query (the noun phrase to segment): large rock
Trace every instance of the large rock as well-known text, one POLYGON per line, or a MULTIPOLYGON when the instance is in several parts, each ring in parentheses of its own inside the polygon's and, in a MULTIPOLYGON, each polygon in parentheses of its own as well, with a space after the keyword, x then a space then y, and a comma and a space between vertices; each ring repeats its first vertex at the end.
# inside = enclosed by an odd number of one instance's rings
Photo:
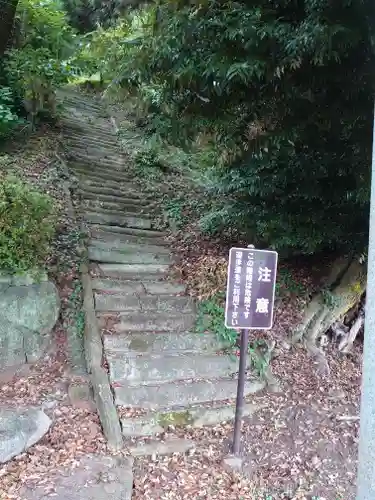
POLYGON ((0 408, 0 463, 5 463, 23 452, 36 443, 46 434, 50 427, 51 421, 47 415, 41 410, 31 408, 27 409, 4 408, 0 408))
POLYGON ((20 277, 12 277, 1 275, 0 280, 0 370, 28 362, 35 362, 40 358, 51 340, 51 333, 59 316, 60 304, 59 294, 54 284, 44 276, 34 279, 30 276, 20 277))

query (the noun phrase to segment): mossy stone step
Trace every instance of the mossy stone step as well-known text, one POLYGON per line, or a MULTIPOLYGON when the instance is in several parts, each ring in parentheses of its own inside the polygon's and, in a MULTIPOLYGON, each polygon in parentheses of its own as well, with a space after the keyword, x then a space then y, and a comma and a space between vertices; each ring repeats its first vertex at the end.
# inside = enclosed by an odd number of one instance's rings
POLYGON ((70 146, 78 146, 77 147, 81 146, 83 149, 87 147, 90 148, 95 148, 99 147, 104 148, 108 148, 111 150, 116 150, 120 153, 120 147, 116 139, 110 140, 105 140, 89 138, 80 135, 76 136, 77 135, 72 135, 67 137, 68 142, 70 146))
POLYGON ((110 225, 126 227, 131 228, 148 229, 152 229, 152 224, 151 220, 138 217, 130 216, 125 216, 119 217, 119 215, 106 212, 107 213, 91 212, 87 212, 82 216, 88 223, 110 225))
POLYGON ((88 259, 95 262, 104 263, 129 264, 171 264, 173 259, 167 254, 162 253, 158 254, 140 250, 132 252, 130 251, 121 251, 107 250, 94 246, 88 246, 88 259))
POLYGON ((189 298, 176 296, 149 296, 145 295, 140 297, 134 294, 111 294, 95 293, 95 307, 97 312, 137 312, 141 313, 146 311, 175 314, 184 313, 189 313, 193 312, 194 308, 193 304, 189 298))
POLYGON ((115 181, 111 181, 107 180, 103 182, 103 181, 96 180, 96 181, 84 178, 80 188, 78 191, 82 196, 103 195, 101 194, 107 195, 120 200, 124 198, 124 197, 128 198, 141 199, 141 195, 138 194, 137 191, 133 190, 131 185, 129 183, 123 184, 115 181))
POLYGON ((165 281, 160 282, 144 281, 146 282, 103 279, 94 278, 92 281, 92 286, 93 290, 100 291, 110 294, 136 294, 139 296, 148 294, 149 295, 156 295, 160 296, 167 295, 173 296, 174 295, 181 295, 185 293, 186 286, 180 284, 176 284, 165 281))
POLYGON ((105 205, 112 203, 129 205, 130 206, 138 206, 136 207, 148 206, 153 203, 149 197, 148 199, 136 198, 127 197, 126 194, 122 195, 120 194, 115 197, 110 195, 90 193, 85 193, 85 199, 90 200, 90 202, 102 203, 105 205))
POLYGON ((193 379, 206 379, 222 377, 229 377, 238 370, 238 363, 226 355, 210 355, 188 354, 158 355, 147 355, 135 357, 113 356, 107 352, 106 358, 108 363, 111 382, 124 382, 129 386, 178 381, 193 379))
POLYGON ((156 259, 160 256, 168 257, 171 262, 171 253, 169 248, 152 244, 152 243, 147 244, 137 243, 129 243, 123 242, 117 238, 110 240, 106 240, 90 239, 89 247, 99 249, 103 251, 110 252, 114 252, 121 253, 125 255, 130 254, 138 254, 142 255, 146 254, 150 254, 154 255, 156 259))
POLYGON ((125 201, 121 200, 109 202, 98 199, 83 199, 83 207, 96 211, 103 209, 110 212, 119 212, 126 213, 130 212, 133 214, 139 215, 143 213, 150 213, 153 208, 152 204, 142 204, 138 201, 134 202, 133 200, 125 201))
MULTIPOLYGON (((121 424, 122 432, 125 437, 134 437, 151 436, 165 432, 171 424, 175 427, 188 425, 194 428, 199 428, 216 425, 233 420, 235 416, 235 402, 228 404, 217 403, 207 407, 201 406, 173 409, 165 409, 154 413, 150 413, 144 416, 131 418, 121 418, 121 424)), ((259 410, 262 406, 249 403, 245 403, 243 410, 243 415, 245 418, 251 416, 259 410)))
POLYGON ((90 229, 92 237, 96 239, 100 239, 104 238, 105 241, 110 241, 111 238, 118 239, 126 243, 128 237, 132 236, 140 238, 140 242, 144 240, 151 243, 155 245, 159 245, 158 240, 162 241, 162 246, 166 244, 165 239, 166 233, 160 231, 154 230, 148 230, 133 228, 126 228, 118 226, 93 225, 90 229))
MULTIPOLYGON (((139 407, 152 410, 157 410, 162 408, 178 406, 184 407, 191 406, 195 404, 232 399, 236 398, 237 386, 237 379, 214 379, 216 380, 194 382, 190 383, 173 383, 146 385, 135 387, 131 387, 127 384, 121 384, 118 382, 113 385, 116 406, 139 407)), ((263 389, 266 384, 258 380, 247 380, 245 383, 245 396, 256 393, 263 389)))
POLYGON ((140 281, 160 279, 164 278, 169 269, 170 266, 165 264, 123 264, 103 263, 94 264, 97 267, 101 277, 106 277, 118 279, 135 279, 140 281))
MULTIPOLYGON (((84 180, 91 180, 102 186, 104 182, 111 181, 117 184, 117 188, 120 183, 127 185, 132 184, 132 179, 125 174, 121 172, 117 172, 112 169, 105 170, 101 171, 96 171, 95 167, 91 166, 92 170, 91 171, 85 168, 79 167, 73 167, 72 171, 73 170, 76 175, 81 177, 84 180)), ((114 188, 116 189, 116 184, 113 184, 114 188)))
MULTIPOLYGON (((117 322, 113 327, 113 331, 119 333, 144 332, 173 332, 177 333, 190 331, 194 328, 196 321, 196 314, 178 314, 174 315, 165 313, 157 312, 137 313, 130 312, 128 313, 122 312, 117 314, 117 322)), ((105 324, 105 314, 98 315, 99 322, 103 327, 105 324)))
MULTIPOLYGON (((142 236, 121 231, 112 230, 115 226, 90 226, 90 236, 92 240, 104 243, 109 246, 124 245, 128 244, 144 246, 147 245, 156 246, 162 249, 162 252, 169 253, 170 249, 166 246, 165 237, 152 234, 148 236, 142 236)), ((127 229, 125 228, 117 228, 120 229, 127 229)))
POLYGON ((172 353, 184 351, 195 353, 214 353, 219 352, 228 347, 226 343, 218 340, 216 334, 210 333, 201 334, 199 333, 180 333, 170 332, 154 333, 149 335, 143 333, 130 333, 115 335, 104 335, 103 340, 105 351, 128 357, 146 354, 168 353, 172 353))

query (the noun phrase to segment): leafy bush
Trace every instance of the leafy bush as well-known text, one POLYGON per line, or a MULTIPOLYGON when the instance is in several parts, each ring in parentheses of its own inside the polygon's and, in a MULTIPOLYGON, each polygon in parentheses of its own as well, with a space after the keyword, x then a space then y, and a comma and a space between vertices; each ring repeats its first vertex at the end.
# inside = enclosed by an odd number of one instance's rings
POLYGON ((12 93, 10 89, 6 87, 0 87, 0 140, 8 137, 14 127, 20 122, 18 117, 14 111, 14 101, 12 93))
POLYGON ((217 201, 202 223, 212 231, 219 231, 224 227, 235 227, 248 239, 260 246, 272 246, 285 253, 295 252, 308 254, 329 248, 344 250, 362 247, 367 238, 371 152, 372 103, 374 92, 373 67, 375 63, 368 20, 371 13, 371 1, 349 2, 319 2, 308 0, 302 5, 291 0, 258 2, 239 1, 235 2, 210 0, 198 6, 166 1, 159 6, 150 8, 143 24, 142 36, 132 50, 127 50, 125 42, 121 44, 124 61, 117 66, 121 72, 118 79, 131 88, 137 87, 139 96, 152 106, 158 130, 166 140, 188 148, 201 133, 211 138, 221 156, 205 178, 207 191, 217 201))
POLYGON ((48 112, 55 113, 55 101, 53 96, 55 88, 67 82, 74 69, 68 64, 68 60, 76 46, 76 39, 74 31, 69 27, 65 12, 61 9, 60 2, 56 0, 45 2, 38 0, 21 0, 18 7, 17 16, 18 22, 22 27, 16 41, 6 55, 5 65, 7 79, 18 96, 23 100, 26 110, 33 115, 48 112))
POLYGON ((52 201, 49 197, 34 190, 28 185, 12 177, 0 179, 0 268, 11 273, 20 273, 36 269, 44 265, 49 249, 49 244, 54 232, 54 211, 52 201))

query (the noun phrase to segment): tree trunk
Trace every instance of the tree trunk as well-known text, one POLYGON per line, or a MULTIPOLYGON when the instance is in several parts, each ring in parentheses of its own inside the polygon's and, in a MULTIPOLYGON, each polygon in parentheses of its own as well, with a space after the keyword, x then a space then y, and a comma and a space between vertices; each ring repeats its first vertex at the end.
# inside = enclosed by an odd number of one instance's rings
POLYGON ((18 0, 7 0, 5 3, 4 1, 1 8, 0 29, 0 56, 3 55, 7 47, 11 37, 13 29, 15 15, 17 10, 18 0))
MULTIPOLYGON (((360 300, 365 290, 366 284, 366 267, 360 263, 358 259, 346 260, 346 263, 340 258, 332 268, 332 272, 321 291, 313 297, 306 309, 302 322, 294 332, 293 339, 294 342, 302 341, 310 353, 316 358, 321 372, 326 373, 329 371, 323 352, 318 345, 318 340, 322 338, 330 327, 337 322, 341 322, 345 316, 360 300)), ((354 334, 354 330, 350 338, 350 342, 354 334)))

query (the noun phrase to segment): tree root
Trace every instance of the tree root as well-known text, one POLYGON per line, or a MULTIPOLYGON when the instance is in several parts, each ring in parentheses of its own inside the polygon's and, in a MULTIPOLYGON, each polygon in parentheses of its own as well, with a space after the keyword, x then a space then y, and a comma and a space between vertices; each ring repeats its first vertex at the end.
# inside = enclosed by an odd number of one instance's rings
POLYGON ((358 317, 354 322, 350 330, 343 325, 344 318, 349 311, 351 312, 361 299, 365 290, 366 282, 365 266, 356 259, 339 259, 332 267, 331 273, 320 292, 313 297, 307 307, 301 323, 292 334, 292 343, 303 342, 309 353, 317 360, 318 370, 321 374, 329 375, 329 367, 322 348, 326 333, 330 329, 341 337, 340 343, 342 352, 349 352, 351 347, 363 324, 363 317, 358 317))

